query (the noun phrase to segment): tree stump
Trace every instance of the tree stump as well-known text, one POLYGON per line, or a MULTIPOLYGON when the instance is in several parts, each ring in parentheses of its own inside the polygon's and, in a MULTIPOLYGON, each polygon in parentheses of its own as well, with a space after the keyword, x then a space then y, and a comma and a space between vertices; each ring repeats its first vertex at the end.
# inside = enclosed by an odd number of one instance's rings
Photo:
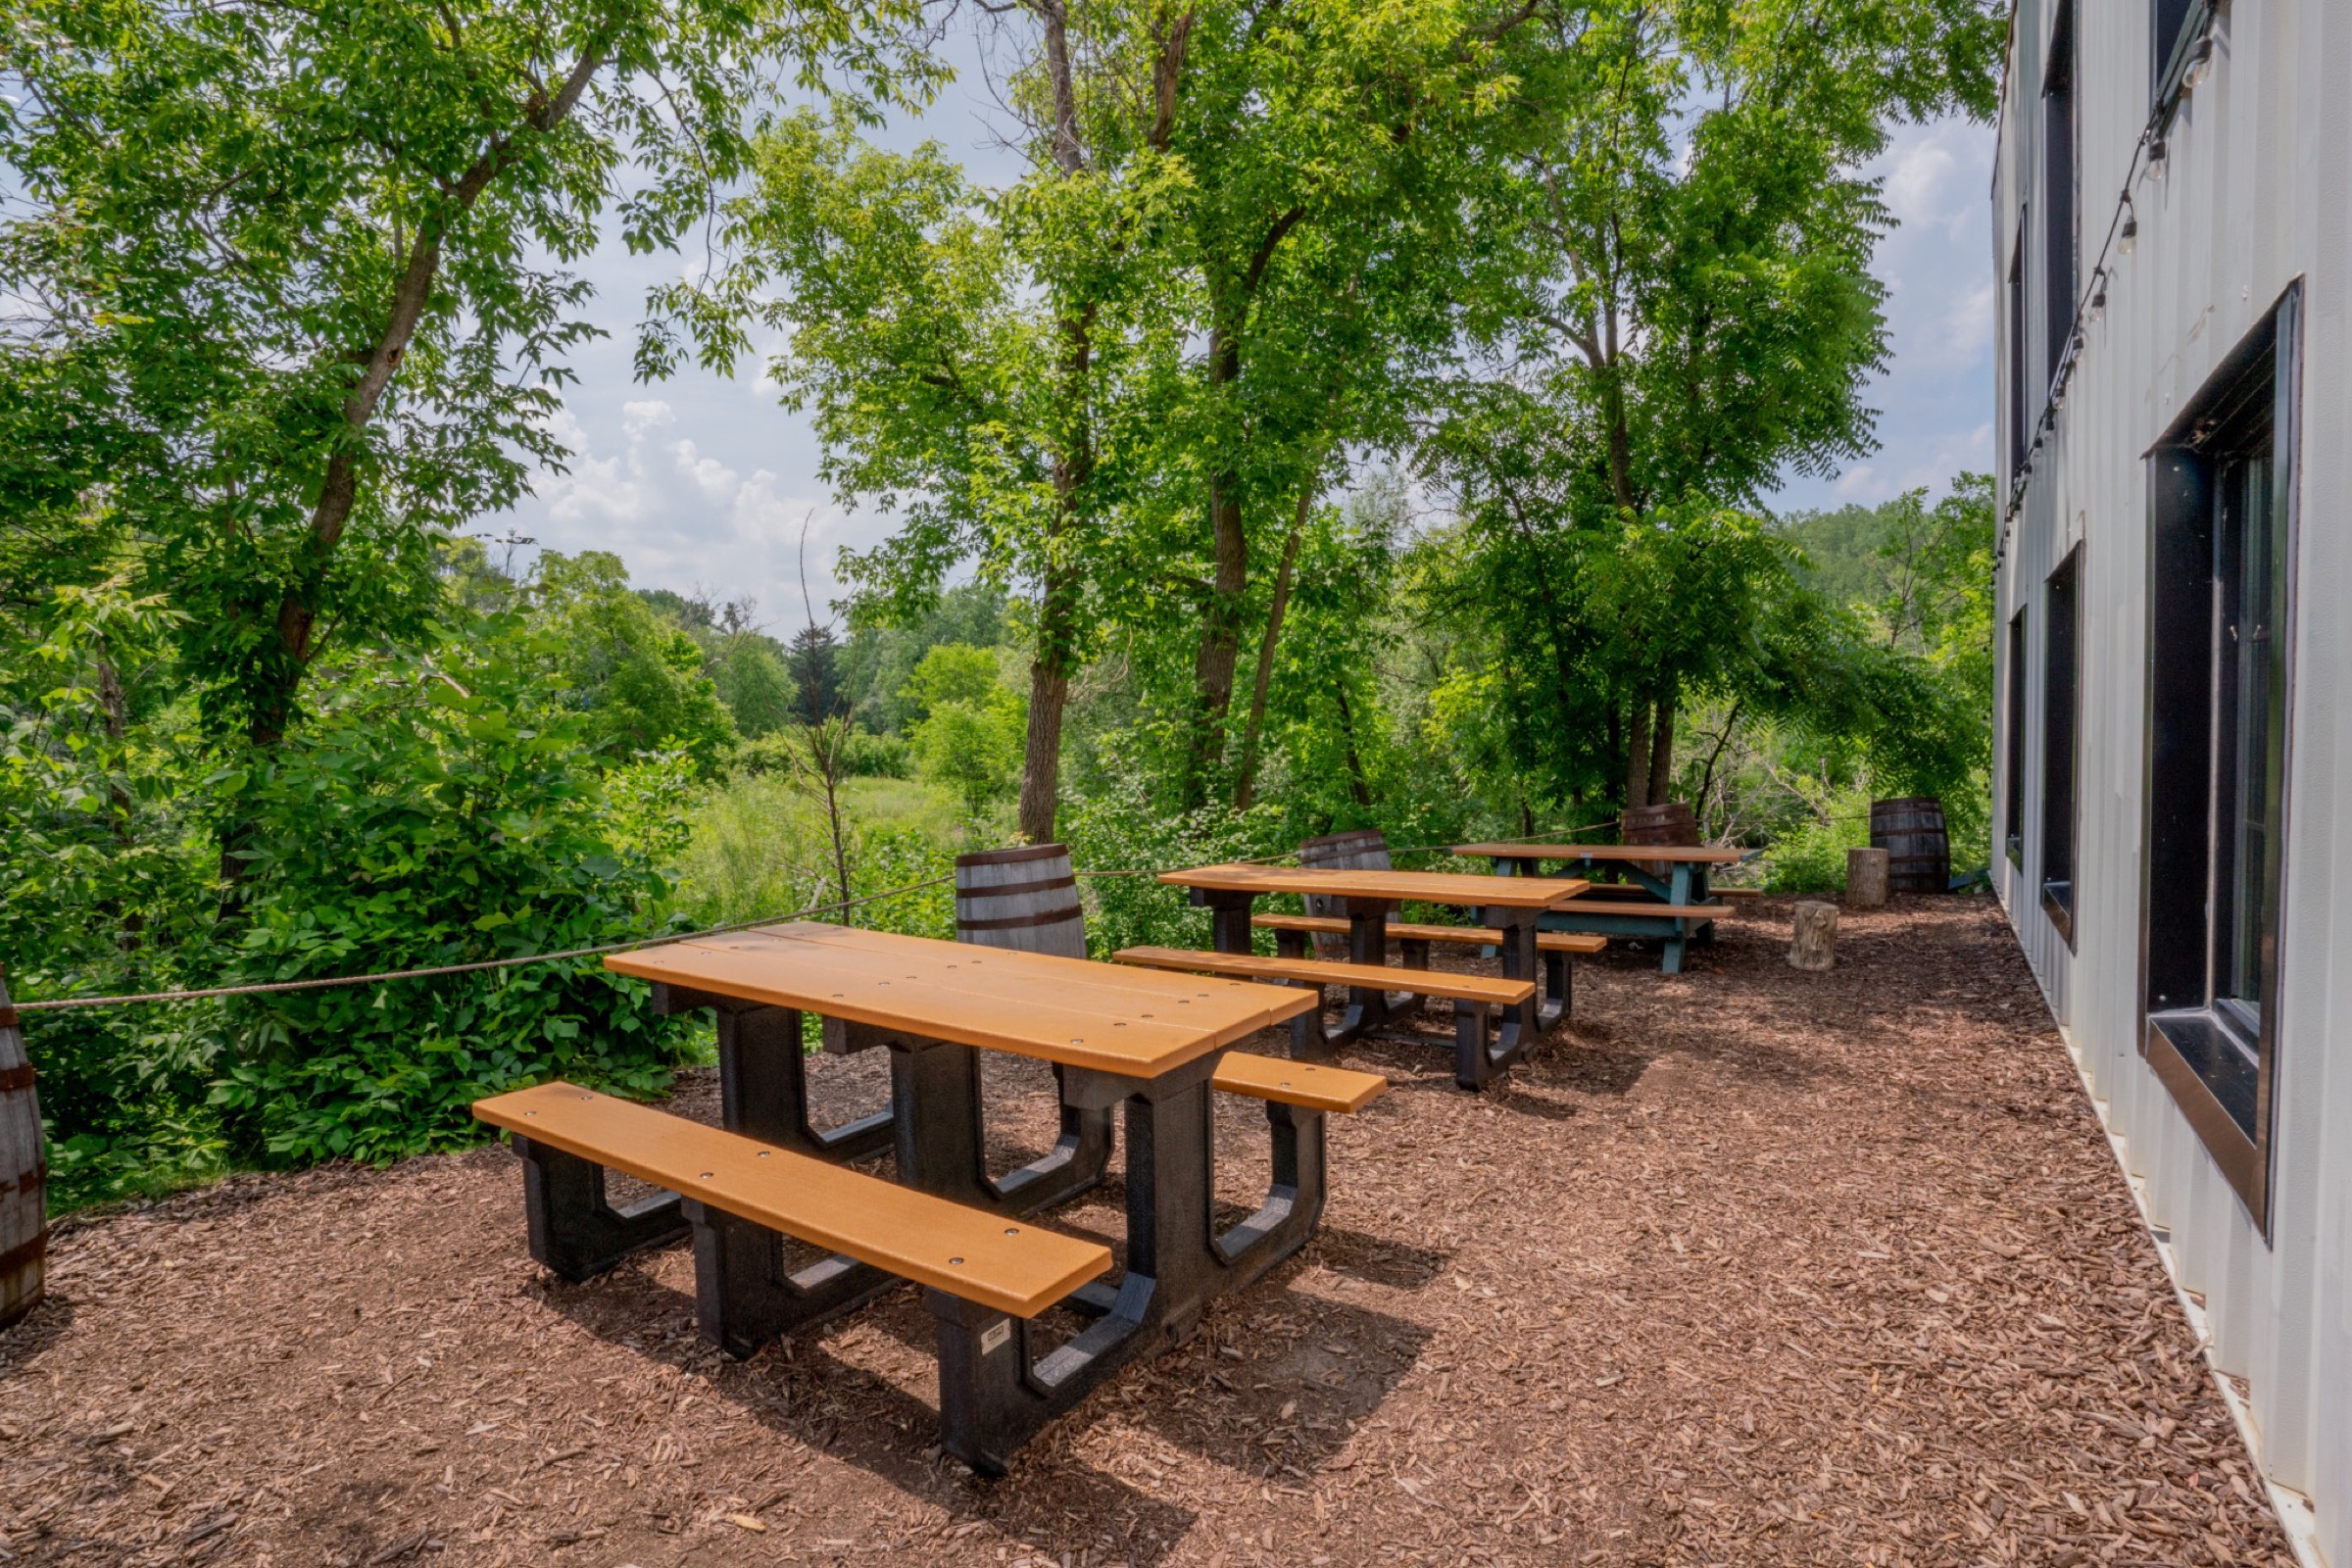
POLYGON ((1834 966, 1834 944, 1838 911, 1838 905, 1819 901, 1799 901, 1794 907, 1794 934, 1788 961, 1792 966, 1806 970, 1828 970, 1834 966))
POLYGON ((1878 906, 1886 904, 1888 896, 1890 856, 1888 850, 1877 848, 1854 848, 1847 851, 1846 903, 1856 906, 1878 906))

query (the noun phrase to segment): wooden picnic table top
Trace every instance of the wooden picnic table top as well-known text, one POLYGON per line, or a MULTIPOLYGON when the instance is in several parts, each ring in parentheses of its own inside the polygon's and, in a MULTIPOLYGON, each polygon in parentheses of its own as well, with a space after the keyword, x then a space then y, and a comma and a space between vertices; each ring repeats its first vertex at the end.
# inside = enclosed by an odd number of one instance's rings
POLYGON ((1172 885, 1261 894, 1311 894, 1400 902, 1409 900, 1446 905, 1547 909, 1557 907, 1589 888, 1588 882, 1574 878, 1529 879, 1452 872, 1220 864, 1161 873, 1158 880, 1172 885))
POLYGON ((1453 847, 1456 856, 1506 858, 1671 861, 1719 864, 1740 861, 1745 853, 1740 849, 1714 846, 1538 845, 1480 843, 1453 847))
POLYGON ((1143 1079, 1157 1076, 1320 1004, 1317 992, 1229 979, 1200 977, 811 922, 792 922, 607 956, 612 971, 690 989, 795 1008, 935 1039, 1143 1079))

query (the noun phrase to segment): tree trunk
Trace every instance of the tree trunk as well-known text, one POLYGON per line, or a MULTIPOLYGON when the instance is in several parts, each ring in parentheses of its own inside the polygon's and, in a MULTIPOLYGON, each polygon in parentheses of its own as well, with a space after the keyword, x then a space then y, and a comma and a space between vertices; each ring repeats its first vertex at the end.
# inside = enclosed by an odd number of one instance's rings
POLYGON ((1657 702, 1650 739, 1650 752, 1647 774, 1647 804, 1658 804, 1668 799, 1671 792, 1673 750, 1677 698, 1671 687, 1657 702))
POLYGON ((1350 792, 1359 808, 1368 809, 1373 802, 1367 775, 1361 760, 1353 726, 1351 710, 1344 684, 1334 688, 1345 743, 1345 760, 1349 778, 1350 792))
POLYGON ((1626 764, 1623 809, 1630 811, 1650 804, 1648 786, 1652 762, 1650 739, 1651 704, 1645 699, 1638 697, 1632 702, 1625 753, 1626 764))
POLYGON ((1791 966, 1804 970, 1822 971, 1834 967, 1834 948, 1838 909, 1836 904, 1817 901, 1801 901, 1795 905, 1792 944, 1788 961, 1791 966))
MULTIPOLYGON (((1070 449, 1054 462, 1055 513, 1049 532, 1017 813, 1019 834, 1032 845, 1054 841, 1058 800, 1058 755, 1076 638, 1077 570, 1057 555, 1068 548, 1070 535, 1083 525, 1081 510, 1093 471, 1093 447, 1085 415, 1091 368, 1091 335, 1095 307, 1063 308, 1058 320, 1064 348, 1059 368, 1063 397, 1075 419, 1070 449)), ((1037 0, 1036 8, 1044 24, 1047 61, 1054 104, 1054 162, 1065 178, 1082 172, 1085 166, 1068 40, 1066 0, 1037 0)))
POLYGON ((1234 801, 1236 810, 1247 810, 1252 800, 1271 671, 1291 591, 1296 563, 1316 489, 1312 485, 1302 486, 1294 520, 1279 566, 1258 657, 1234 801))
POLYGON ((1053 842, 1057 811, 1058 755, 1069 678, 1065 663, 1041 636, 1041 652, 1032 664, 1032 682, 1018 810, 1018 825, 1021 836, 1031 845, 1053 842))

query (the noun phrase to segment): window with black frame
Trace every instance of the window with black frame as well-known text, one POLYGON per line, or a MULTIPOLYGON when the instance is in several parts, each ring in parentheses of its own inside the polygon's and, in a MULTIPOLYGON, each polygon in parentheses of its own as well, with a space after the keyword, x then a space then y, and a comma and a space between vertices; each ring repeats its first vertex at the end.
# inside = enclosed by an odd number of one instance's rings
POLYGON ((2024 465, 2028 453, 2027 397, 2028 370, 2026 361, 2027 331, 2025 318, 2026 297, 2024 260, 2027 212, 2021 209, 2007 283, 2008 328, 2008 351, 2009 476, 2013 484, 2024 465))
POLYGON ((2283 843, 2299 323, 2299 285, 2231 357, 2150 455, 2152 524, 2149 805, 2146 905, 2148 1057, 2259 1223, 2267 1224, 2270 1104, 2278 1037, 2278 979, 2283 843))
POLYGON ((2151 39, 2151 97, 2160 93, 2169 69, 2188 30, 2190 21, 2199 8, 2195 0, 2150 0, 2151 39))
POLYGON ((2054 382, 2066 354, 2078 306, 2079 243, 2076 195, 2079 176, 2076 148, 2074 7, 2071 0, 2061 0, 2053 19, 2042 99, 2044 271, 2046 374, 2044 389, 2054 382))
POLYGON ((2010 622, 2008 637, 2008 701, 2004 804, 2005 849, 2011 863, 2023 870, 2024 825, 2026 794, 2025 722, 2027 692, 2027 611, 2020 607, 2010 622))
POLYGON ((2040 876, 2042 906, 2071 949, 2075 942, 2076 887, 2076 852, 2077 736, 2080 691, 2079 581, 2082 550, 2079 545, 2046 580, 2044 595, 2044 678, 2040 876))

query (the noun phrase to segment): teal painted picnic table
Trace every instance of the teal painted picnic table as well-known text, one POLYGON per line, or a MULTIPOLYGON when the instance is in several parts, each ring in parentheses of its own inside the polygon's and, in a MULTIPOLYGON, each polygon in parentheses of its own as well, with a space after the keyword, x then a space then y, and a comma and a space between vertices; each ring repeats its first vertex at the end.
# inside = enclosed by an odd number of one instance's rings
POLYGON ((1659 939, 1663 945, 1661 971, 1668 974, 1681 973, 1687 941, 1708 930, 1727 905, 1709 895, 1710 868, 1740 862, 1746 853, 1735 848, 1698 846, 1531 844, 1480 843, 1453 847, 1455 856, 1490 858, 1497 876, 1541 876, 1544 861, 1560 865, 1554 876, 1579 876, 1607 866, 1631 878, 1630 884, 1595 884, 1578 898, 1547 909, 1540 918, 1540 929, 1659 939))

